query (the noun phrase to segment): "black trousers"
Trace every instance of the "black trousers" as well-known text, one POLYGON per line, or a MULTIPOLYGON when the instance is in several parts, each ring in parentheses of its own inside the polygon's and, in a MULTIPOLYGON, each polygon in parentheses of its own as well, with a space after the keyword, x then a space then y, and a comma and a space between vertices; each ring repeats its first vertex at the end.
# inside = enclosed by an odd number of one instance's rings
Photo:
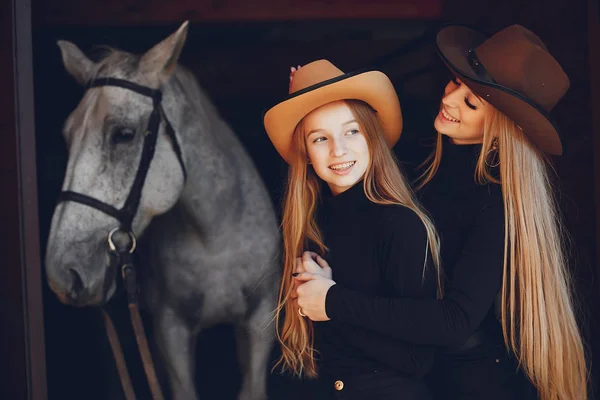
POLYGON ((362 374, 357 376, 329 375, 323 375, 320 379, 320 384, 323 389, 323 399, 334 400, 431 400, 431 395, 423 379, 405 377, 390 371, 381 371, 362 374))

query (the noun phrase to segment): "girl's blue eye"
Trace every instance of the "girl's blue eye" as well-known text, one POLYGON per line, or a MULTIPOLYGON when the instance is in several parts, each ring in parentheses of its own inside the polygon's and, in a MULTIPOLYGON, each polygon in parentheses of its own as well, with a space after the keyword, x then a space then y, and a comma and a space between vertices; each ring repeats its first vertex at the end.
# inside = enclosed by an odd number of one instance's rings
POLYGON ((324 137, 320 137, 316 138, 314 141, 313 139, 313 143, 321 142, 327 139, 324 137))
POLYGON ((348 134, 353 135, 355 135, 359 133, 359 130, 355 129, 351 129, 353 130, 348 131, 348 134))

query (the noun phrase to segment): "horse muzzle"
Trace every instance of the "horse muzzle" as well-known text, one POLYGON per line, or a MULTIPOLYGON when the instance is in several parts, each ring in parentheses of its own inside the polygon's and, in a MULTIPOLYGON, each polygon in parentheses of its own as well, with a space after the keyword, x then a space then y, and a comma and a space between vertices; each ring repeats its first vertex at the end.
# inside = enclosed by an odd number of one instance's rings
MULTIPOLYGON (((78 307, 95 306, 102 306, 108 302, 115 292, 116 283, 114 273, 110 276, 108 273, 96 278, 92 278, 81 273, 80 268, 72 266, 68 266, 65 273, 61 274, 61 282, 52 279, 48 279, 49 286, 57 296, 62 303, 78 307)), ((108 266, 108 270, 113 269, 108 266)))

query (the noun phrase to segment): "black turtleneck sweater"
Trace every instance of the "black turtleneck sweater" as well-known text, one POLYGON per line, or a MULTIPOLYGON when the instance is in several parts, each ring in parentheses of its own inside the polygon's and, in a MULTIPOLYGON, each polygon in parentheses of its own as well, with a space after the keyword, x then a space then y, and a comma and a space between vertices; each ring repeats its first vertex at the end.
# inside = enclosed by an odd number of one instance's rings
MULTIPOLYGON (((421 376, 428 372, 433 362, 433 347, 406 343, 373 331, 369 325, 356 324, 352 319, 347 321, 337 318, 337 311, 353 314, 353 310, 343 310, 347 307, 355 307, 356 303, 352 299, 348 305, 344 303, 344 293, 350 293, 369 298, 378 296, 392 298, 408 297, 425 301, 434 301, 436 290, 433 267, 430 256, 426 258, 427 238, 425 229, 419 217, 411 210, 403 206, 375 204, 368 200, 363 189, 363 182, 359 182, 355 186, 336 196, 326 195, 317 212, 318 223, 329 251, 325 257, 332 268, 336 291, 340 293, 331 316, 334 320, 315 324, 316 348, 320 355, 320 371, 324 374, 346 377, 362 373, 390 369, 406 377, 421 376)), ((379 317, 382 324, 389 319, 387 305, 380 309, 374 308, 370 319, 379 317)), ((362 304, 359 310, 366 310, 362 304)))
MULTIPOLYGON (((496 184, 477 184, 474 179, 475 165, 481 145, 454 145, 444 139, 442 160, 438 172, 419 194, 422 203, 431 216, 441 237, 443 265, 447 279, 444 299, 422 298, 402 292, 402 298, 387 298, 379 293, 367 293, 342 283, 329 288, 326 299, 326 312, 333 322, 362 328, 410 343, 429 345, 460 346, 486 321, 495 326, 493 304, 502 282, 504 239, 504 213, 500 186, 496 184)), ((422 154, 400 154, 401 158, 410 173, 422 160, 422 154)), ((367 268, 361 268, 361 260, 349 260, 352 270, 362 275, 367 268)), ((332 264, 334 281, 338 279, 336 264, 332 264)), ((397 270, 402 271, 408 264, 401 262, 397 270)), ((337 268, 347 268, 345 263, 337 268)))

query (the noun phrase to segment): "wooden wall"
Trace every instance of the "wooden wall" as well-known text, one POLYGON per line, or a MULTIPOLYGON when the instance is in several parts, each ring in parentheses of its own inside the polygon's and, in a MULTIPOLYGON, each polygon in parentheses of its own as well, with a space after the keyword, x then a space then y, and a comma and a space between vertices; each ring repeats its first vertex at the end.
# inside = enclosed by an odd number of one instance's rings
POLYGON ((392 1, 380 0, 254 0, 250 1, 238 0, 181 0, 175 1, 153 0, 136 0, 75 2, 70 0, 38 1, 34 10, 34 20, 37 25, 128 25, 177 23, 184 20, 194 22, 277 21, 361 19, 394 19, 398 20, 419 19, 438 19, 441 8, 441 0, 396 0, 392 1))

